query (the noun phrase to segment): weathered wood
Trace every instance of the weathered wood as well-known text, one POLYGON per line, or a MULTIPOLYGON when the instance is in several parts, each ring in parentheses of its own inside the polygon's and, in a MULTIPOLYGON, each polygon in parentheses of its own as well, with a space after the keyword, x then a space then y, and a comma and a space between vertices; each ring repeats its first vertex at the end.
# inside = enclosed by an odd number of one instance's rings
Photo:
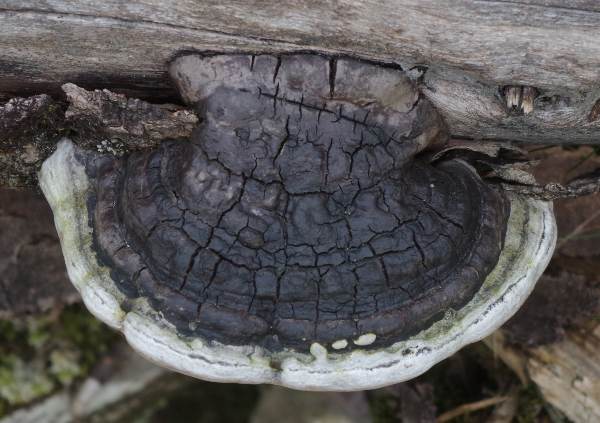
POLYGON ((34 92, 58 93, 60 85, 69 81, 83 86, 128 90, 138 96, 164 100, 176 95, 167 77, 165 64, 181 51, 275 51, 312 50, 352 55, 375 60, 398 62, 408 70, 419 65, 425 93, 443 111, 453 135, 477 138, 503 138, 534 142, 599 142, 600 123, 594 110, 600 91, 600 7, 594 0, 500 0, 496 1, 444 0, 383 0, 319 2, 309 1, 207 1, 183 0, 178 2, 109 0, 102 2, 83 0, 75 3, 63 0, 4 0, 0 5, 0 91, 22 95, 34 92), (504 85, 522 85, 535 87, 538 94, 533 111, 526 115, 509 112, 500 93, 504 85))
POLYGON ((152 147, 164 139, 188 138, 198 123, 199 119, 193 111, 171 104, 153 104, 134 98, 129 98, 124 95, 105 90, 88 91, 71 83, 67 83, 62 87, 70 104, 65 113, 65 117, 74 127, 82 141, 93 146, 98 145, 98 149, 118 153, 111 144, 116 140, 126 149, 131 150, 152 147))
POLYGON ((525 350, 514 348, 504 343, 502 333, 498 332, 486 340, 486 344, 510 367, 520 375, 527 374, 527 380, 533 381, 547 401, 560 410, 572 421, 578 423, 600 422, 600 362, 598 358, 600 354, 600 325, 593 325, 569 331, 562 341, 525 350))
MULTIPOLYGON (((423 77, 422 91, 441 112, 454 136, 481 139, 509 139, 526 142, 538 142, 562 144, 575 143, 598 143, 600 139, 600 120, 595 112, 600 96, 600 89, 592 85, 574 89, 559 86, 539 88, 544 81, 541 77, 537 84, 537 96, 533 102, 531 111, 526 114, 521 110, 511 110, 507 105, 503 87, 494 81, 485 81, 470 74, 454 70, 431 68, 423 77)), ((515 67, 515 73, 520 71, 520 67, 515 67)))
POLYGON ((544 185, 525 185, 510 183, 502 183, 500 184, 504 190, 513 192, 546 201, 551 201, 562 198, 573 198, 600 193, 600 172, 596 172, 588 176, 579 178, 566 185, 562 185, 558 183, 551 183, 544 185))
POLYGON ((536 348, 530 351, 531 355, 527 363, 527 367, 532 380, 539 386, 542 393, 547 400, 562 411, 574 422, 595 422, 600 421, 600 362, 598 358, 600 354, 600 326, 570 333, 561 343, 536 348))
POLYGON ((583 423, 600 421, 600 326, 597 318, 600 310, 597 259, 569 259, 563 256, 555 256, 554 260, 522 308, 504 327, 483 341, 509 367, 516 373, 523 384, 534 383, 539 389, 545 400, 560 410, 574 422, 583 423))

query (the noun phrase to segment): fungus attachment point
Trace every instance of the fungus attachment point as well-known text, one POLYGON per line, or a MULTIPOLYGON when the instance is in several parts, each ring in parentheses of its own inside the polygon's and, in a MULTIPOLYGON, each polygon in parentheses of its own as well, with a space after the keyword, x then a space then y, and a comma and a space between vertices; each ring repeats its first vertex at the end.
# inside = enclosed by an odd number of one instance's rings
POLYGON ((549 260, 555 241, 555 227, 551 204, 521 197, 488 186, 468 164, 456 158, 429 163, 417 154, 444 136, 440 118, 400 69, 343 58, 329 59, 316 55, 253 56, 237 55, 189 56, 177 58, 170 70, 184 98, 195 104, 202 119, 190 142, 166 141, 159 148, 118 157, 84 150, 64 139, 42 168, 39 182, 53 210, 69 273, 89 309, 102 320, 123 331, 129 343, 142 354, 163 366, 207 380, 249 383, 273 383, 307 390, 355 390, 379 387, 415 377, 466 344, 480 339, 501 325, 521 305, 549 260))

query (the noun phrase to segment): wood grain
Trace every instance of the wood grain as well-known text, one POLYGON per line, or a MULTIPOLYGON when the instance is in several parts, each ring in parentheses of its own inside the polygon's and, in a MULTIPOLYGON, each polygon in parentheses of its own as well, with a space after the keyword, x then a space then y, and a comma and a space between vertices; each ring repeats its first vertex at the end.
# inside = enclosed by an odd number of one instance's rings
POLYGON ((346 54, 400 64, 408 70, 418 64, 426 68, 427 95, 445 112, 447 122, 453 134, 466 137, 515 139, 530 142, 598 142, 600 124, 586 119, 600 94, 600 6, 594 1, 527 0, 515 1, 432 0, 298 1, 194 1, 162 2, 158 0, 121 1, 5 0, 0 5, 0 92, 24 95, 41 92, 58 95, 60 84, 73 82, 86 88, 108 88, 144 98, 172 100, 176 94, 166 74, 166 64, 181 51, 280 51, 307 50, 346 54), (531 85, 540 91, 534 112, 527 116, 513 116, 505 112, 497 89, 505 85, 531 85))
POLYGON ((567 331, 565 338, 561 341, 532 348, 521 349, 507 343, 502 329, 484 340, 485 344, 493 351, 495 355, 517 374, 524 386, 531 381, 538 387, 545 400, 561 411, 572 421, 578 423, 588 423, 600 421, 600 364, 597 359, 600 352, 600 325, 590 320, 589 324, 567 331))
POLYGON ((570 333, 565 340, 559 343, 530 350, 531 356, 528 361, 527 367, 531 378, 540 389, 545 399, 565 413, 568 418, 575 422, 594 422, 600 420, 600 364, 597 358, 600 350, 600 325, 587 331, 570 333))

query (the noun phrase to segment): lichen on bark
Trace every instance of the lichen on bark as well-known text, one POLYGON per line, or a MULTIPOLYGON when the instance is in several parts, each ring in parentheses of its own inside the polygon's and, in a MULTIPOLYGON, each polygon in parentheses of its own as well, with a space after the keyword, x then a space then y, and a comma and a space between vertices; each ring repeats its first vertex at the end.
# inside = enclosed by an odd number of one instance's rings
POLYGON ((26 98, 14 98, 10 100, 0 108, 0 186, 15 188, 36 185, 36 173, 44 160, 54 149, 55 141, 64 130, 63 125, 64 121, 63 106, 47 95, 44 94, 26 98))

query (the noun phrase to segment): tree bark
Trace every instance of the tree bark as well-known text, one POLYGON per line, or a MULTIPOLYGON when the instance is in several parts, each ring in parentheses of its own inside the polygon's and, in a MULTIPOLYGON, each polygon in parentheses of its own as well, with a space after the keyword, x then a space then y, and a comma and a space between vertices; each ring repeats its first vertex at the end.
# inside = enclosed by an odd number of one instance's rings
POLYGON ((44 94, 25 98, 13 98, 0 108, 0 187, 19 188, 37 186, 37 174, 43 162, 54 150, 59 138, 67 135, 81 147, 109 153, 119 156, 129 151, 155 147, 165 139, 188 138, 198 122, 198 116, 192 111, 173 104, 156 105, 137 99, 130 99, 121 94, 116 94, 108 90, 88 91, 68 82, 62 86, 70 105, 67 109, 44 94))
POLYGON ((384 0, 320 2, 308 1, 205 1, 185 0, 173 3, 156 0, 125 2, 118 0, 69 2, 65 0, 4 0, 0 7, 0 91, 14 96, 38 93, 59 94, 61 85, 70 81, 87 88, 119 89, 131 95, 162 101, 177 98, 166 72, 168 62, 182 51, 231 51, 276 52, 307 50, 335 54, 346 54, 372 60, 398 63, 415 75, 423 85, 423 92, 443 112, 453 137, 511 139, 529 142, 576 143, 599 142, 600 51, 600 6, 594 0, 501 0, 497 1, 441 0, 384 0), (506 108, 504 86, 531 86, 537 94, 531 114, 506 108))

